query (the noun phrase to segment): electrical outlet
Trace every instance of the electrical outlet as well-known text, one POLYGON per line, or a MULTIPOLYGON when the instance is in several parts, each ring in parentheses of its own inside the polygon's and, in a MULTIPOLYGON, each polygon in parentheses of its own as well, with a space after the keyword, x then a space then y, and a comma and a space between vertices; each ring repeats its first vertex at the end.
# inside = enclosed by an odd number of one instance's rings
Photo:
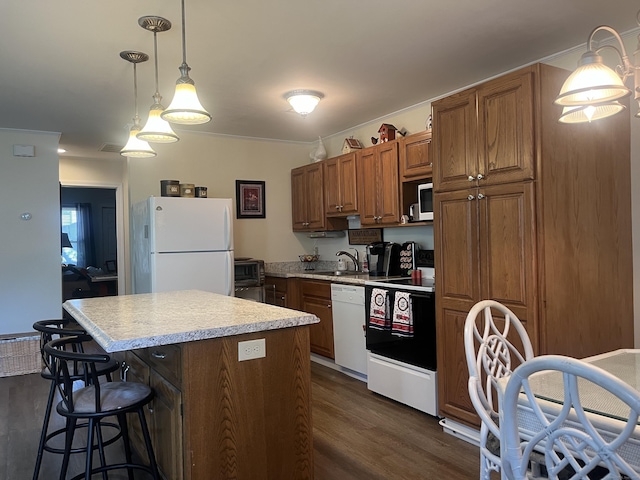
POLYGON ((266 343, 264 338, 262 339, 238 342, 238 361, 242 361, 266 357, 266 343))

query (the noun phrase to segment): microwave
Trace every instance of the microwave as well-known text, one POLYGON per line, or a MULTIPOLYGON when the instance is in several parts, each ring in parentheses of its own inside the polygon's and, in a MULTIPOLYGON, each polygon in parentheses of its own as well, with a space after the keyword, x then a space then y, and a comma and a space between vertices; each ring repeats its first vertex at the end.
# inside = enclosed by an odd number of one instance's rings
POLYGON ((433 212, 433 183, 426 183, 418 185, 418 211, 417 218, 414 217, 414 222, 415 220, 419 221, 432 220, 434 219, 433 212))

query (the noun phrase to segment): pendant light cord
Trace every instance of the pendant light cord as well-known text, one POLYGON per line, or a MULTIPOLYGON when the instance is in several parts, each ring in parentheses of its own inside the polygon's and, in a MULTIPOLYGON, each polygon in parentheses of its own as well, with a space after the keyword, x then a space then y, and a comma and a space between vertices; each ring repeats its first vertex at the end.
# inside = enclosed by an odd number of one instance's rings
POLYGON ((182 40, 183 60, 183 64, 187 65, 186 64, 186 36, 185 29, 186 31, 185 24, 185 0, 181 1, 182 23, 182 40))
POLYGON ((137 64, 133 62, 134 84, 134 102, 135 114, 134 123, 138 123, 139 119, 138 104, 137 100, 138 96, 137 83, 137 64))
POLYGON ((154 49, 155 71, 155 77, 156 89, 155 96, 159 96, 159 90, 158 69, 158 64, 157 43, 157 33, 154 29, 153 33, 154 37, 154 49))

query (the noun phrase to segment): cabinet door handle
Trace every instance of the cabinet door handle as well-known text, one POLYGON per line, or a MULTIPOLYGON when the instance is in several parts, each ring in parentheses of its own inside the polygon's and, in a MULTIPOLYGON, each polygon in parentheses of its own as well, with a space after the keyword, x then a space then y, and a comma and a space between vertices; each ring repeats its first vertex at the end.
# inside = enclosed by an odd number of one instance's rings
POLYGON ((157 359, 164 359, 166 358, 166 354, 159 352, 152 352, 152 356, 157 359))
POLYGON ((470 195, 472 194, 468 195, 468 197, 467 197, 469 201, 473 200, 475 199, 474 195, 470 195))
POLYGON ((481 180, 485 177, 481 174, 478 174, 477 176, 477 180, 481 180))
POLYGON ((330 304, 328 304, 327 307, 327 308, 331 309, 329 308, 332 308, 332 305, 330 304))
POLYGON ((480 200, 486 197, 485 196, 485 195, 481 193, 479 193, 477 198, 479 199, 477 200, 480 200))
POLYGON ((126 362, 123 362, 121 366, 121 370, 120 375, 121 380, 125 382, 127 381, 127 374, 130 368, 130 364, 129 366, 126 362))

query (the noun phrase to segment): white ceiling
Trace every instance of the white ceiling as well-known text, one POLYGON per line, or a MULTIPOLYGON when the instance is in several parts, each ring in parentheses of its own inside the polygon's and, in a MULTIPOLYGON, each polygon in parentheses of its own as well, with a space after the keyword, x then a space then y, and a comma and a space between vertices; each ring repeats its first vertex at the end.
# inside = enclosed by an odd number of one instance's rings
MULTIPOLYGON (((637 1, 617 0, 605 3, 600 0, 476 0, 383 2, 379 0, 242 0, 236 1, 186 0, 187 33, 187 61, 201 101, 214 118, 209 124, 175 129, 304 142, 310 142, 377 118, 550 55, 585 43, 590 30, 606 23, 622 33, 636 27, 637 1), (292 112, 282 94, 296 88, 314 89, 326 94, 316 110, 305 119, 292 112)), ((153 35, 137 25, 139 16, 160 15, 173 22, 172 30, 158 34, 160 91, 165 107, 170 103, 181 57, 180 0, 1 0, 0 5, 0 127, 62 132, 60 144, 69 151, 67 155, 119 159, 119 154, 98 152, 104 144, 124 145, 134 112, 132 65, 119 57, 122 50, 138 50, 150 54, 150 61, 138 65, 139 111, 144 123, 154 90, 153 35)))

